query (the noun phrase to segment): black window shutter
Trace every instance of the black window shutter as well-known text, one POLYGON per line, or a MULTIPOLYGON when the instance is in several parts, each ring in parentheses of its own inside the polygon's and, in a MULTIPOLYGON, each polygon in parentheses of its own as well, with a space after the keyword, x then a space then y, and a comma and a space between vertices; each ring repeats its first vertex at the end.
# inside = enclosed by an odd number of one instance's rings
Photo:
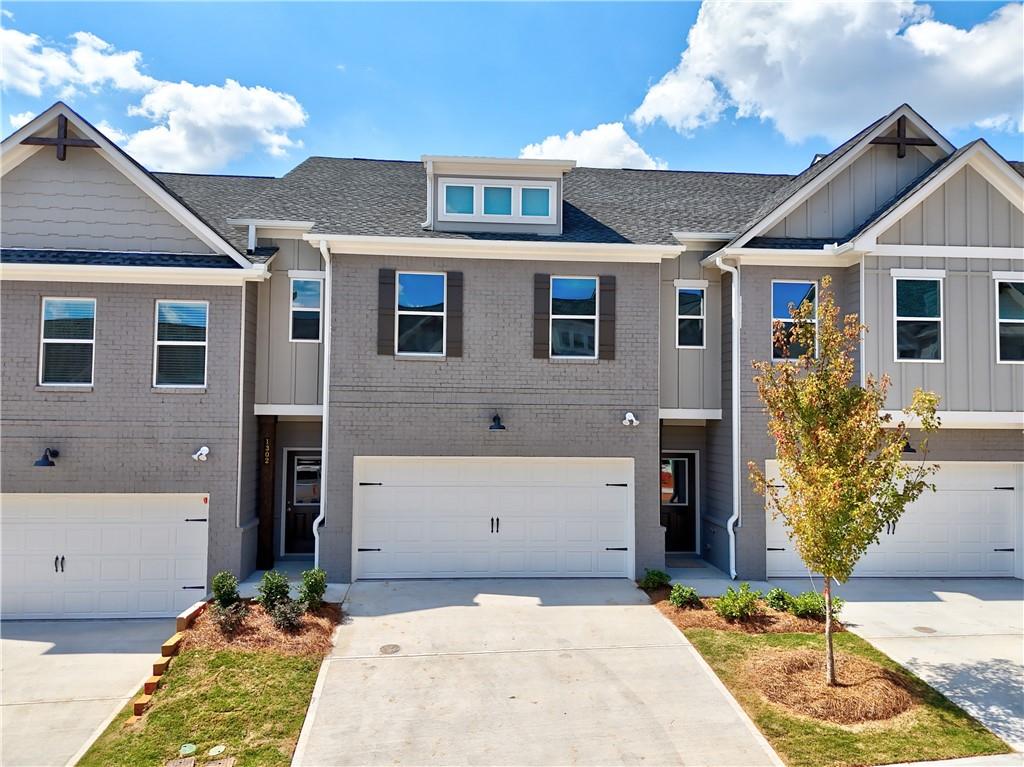
POLYGON ((534 339, 533 357, 537 359, 546 359, 550 356, 549 352, 550 280, 550 274, 534 274, 534 326, 533 335, 534 339))
POLYGON ((463 349, 463 303, 464 281, 463 272, 447 272, 447 301, 446 353, 446 357, 462 357, 463 349))
POLYGON ((378 280, 378 324, 377 353, 383 355, 393 355, 395 348, 395 307, 396 273, 394 269, 380 269, 378 280))
POLYGON ((599 276, 599 359, 615 360, 615 329, 616 307, 616 276, 599 276))

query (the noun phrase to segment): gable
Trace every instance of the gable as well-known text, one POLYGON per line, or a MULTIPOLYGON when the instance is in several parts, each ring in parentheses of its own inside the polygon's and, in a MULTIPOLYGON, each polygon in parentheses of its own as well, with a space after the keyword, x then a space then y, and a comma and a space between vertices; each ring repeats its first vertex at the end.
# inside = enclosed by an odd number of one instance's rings
POLYGON ((986 247, 1024 247, 1024 214, 974 168, 967 164, 878 236, 878 243, 896 245, 975 246, 986 247))
POLYGON ((165 209, 116 168, 96 149, 70 148, 65 161, 58 161, 53 147, 43 147, 3 175, 3 202, 0 220, 4 248, 100 250, 209 254, 213 251, 165 209))

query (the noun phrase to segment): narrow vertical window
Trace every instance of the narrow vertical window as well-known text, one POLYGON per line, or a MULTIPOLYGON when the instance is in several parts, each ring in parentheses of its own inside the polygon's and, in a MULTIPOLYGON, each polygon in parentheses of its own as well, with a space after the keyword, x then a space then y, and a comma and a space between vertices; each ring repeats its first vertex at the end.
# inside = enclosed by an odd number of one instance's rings
POLYGON ((678 287, 677 292, 677 348, 705 348, 705 290, 701 288, 678 287))
POLYGON ((550 357, 555 358, 597 358, 598 279, 594 277, 552 277, 550 295, 550 357))
POLYGON ((208 302, 158 300, 156 306, 154 385, 158 387, 204 387, 206 383, 207 339, 208 313, 209 307, 208 302))
POLYGON ((88 298, 43 298, 40 361, 40 385, 92 386, 93 380, 96 300, 88 298))
POLYGON ((997 281, 997 358, 999 362, 1019 363, 1024 362, 1024 281, 997 281))
MULTIPOLYGON (((809 302, 813 307, 813 319, 808 321, 814 325, 816 332, 817 314, 816 283, 800 281, 774 281, 772 285, 772 360, 796 359, 807 351, 806 347, 798 343, 790 342, 787 355, 785 350, 775 342, 774 326, 781 321, 785 334, 789 335, 796 324, 792 318, 792 310, 798 308, 805 302, 809 302)), ((815 347, 817 342, 815 333, 815 347)))
POLYGON ((894 321, 895 327, 895 360, 900 361, 914 361, 937 362, 942 360, 942 309, 941 280, 933 278, 909 278, 897 277, 895 281, 894 321))
POLYGON ((400 355, 445 356, 446 283, 446 275, 442 273, 427 273, 399 272, 397 276, 395 352, 400 355))
POLYGON ((320 342, 322 326, 322 279, 292 278, 290 282, 291 292, 290 340, 297 342, 320 342))

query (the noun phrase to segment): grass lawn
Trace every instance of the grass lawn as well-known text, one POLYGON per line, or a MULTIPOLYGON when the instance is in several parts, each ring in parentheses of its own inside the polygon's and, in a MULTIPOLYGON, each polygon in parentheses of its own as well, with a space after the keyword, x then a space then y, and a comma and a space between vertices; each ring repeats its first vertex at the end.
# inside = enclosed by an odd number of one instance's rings
POLYGON ((1007 746, 961 709, 856 635, 842 632, 834 636, 836 650, 865 657, 899 674, 920 700, 920 704, 891 720, 853 726, 840 726, 789 713, 764 698, 748 684, 744 676, 744 664, 753 654, 772 649, 824 648, 824 638, 821 634, 799 633, 775 633, 757 634, 701 628, 685 630, 687 637, 730 690, 785 762, 794 767, 831 767, 887 764, 912 761, 935 760, 1009 752, 1007 746))
POLYGON ((232 649, 217 650, 198 648, 186 650, 174 659, 144 718, 133 726, 124 725, 131 712, 131 703, 122 711, 78 764, 82 767, 160 767, 177 755, 183 743, 195 743, 197 764, 214 759, 205 753, 218 743, 228 746, 223 756, 236 756, 236 767, 266 767, 289 764, 302 725, 321 662, 320 655, 284 655, 273 652, 245 652, 232 649))

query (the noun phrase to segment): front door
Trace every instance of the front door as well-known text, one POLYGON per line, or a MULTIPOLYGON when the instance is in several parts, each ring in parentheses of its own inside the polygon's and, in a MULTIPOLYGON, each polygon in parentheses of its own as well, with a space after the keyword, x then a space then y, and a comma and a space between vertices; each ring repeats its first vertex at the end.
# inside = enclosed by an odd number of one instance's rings
POLYGON ((661 467, 661 522, 665 530, 665 552, 695 553, 697 549, 696 542, 697 509, 696 486, 696 454, 673 454, 669 453, 662 456, 661 467))
POLYGON ((312 553, 314 549, 313 524, 320 511, 321 485, 321 451, 289 451, 287 463, 284 522, 285 546, 285 554, 303 554, 312 553))

